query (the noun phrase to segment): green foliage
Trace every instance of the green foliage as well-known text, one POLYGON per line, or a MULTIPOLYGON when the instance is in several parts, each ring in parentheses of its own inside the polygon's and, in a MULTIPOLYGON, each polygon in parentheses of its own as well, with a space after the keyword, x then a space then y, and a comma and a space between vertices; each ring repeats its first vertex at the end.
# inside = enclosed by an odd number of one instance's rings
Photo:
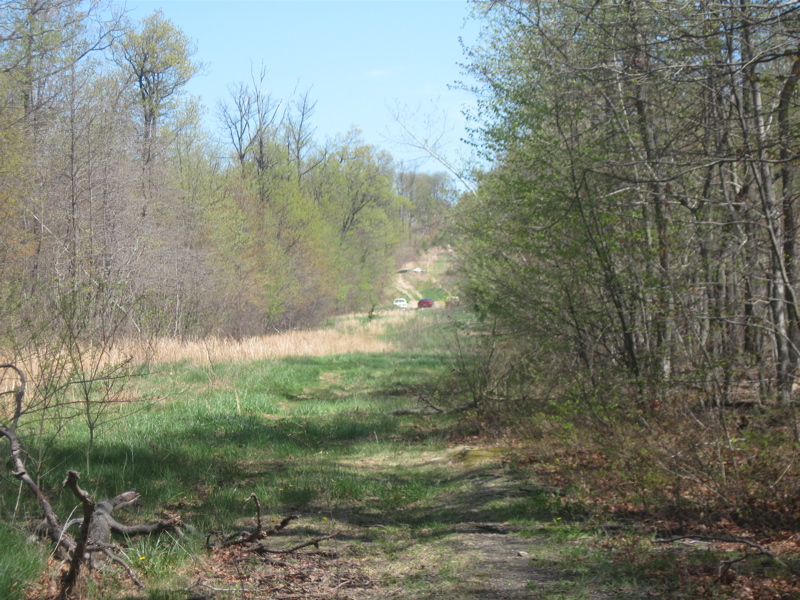
POLYGON ((283 101, 266 94, 266 72, 232 88, 232 103, 219 109, 233 148, 222 147, 202 125, 204 107, 184 93, 186 83, 201 70, 192 41, 158 11, 137 22, 106 23, 96 12, 101 5, 45 0, 34 7, 15 2, 0 17, 0 25, 10 36, 0 52, 0 84, 7 99, 0 111, 0 222, 4 227, 0 297, 4 315, 20 321, 44 306, 39 294, 51 299, 94 284, 110 305, 126 314, 125 333, 134 337, 225 335, 241 337, 318 324, 334 314, 368 309, 378 302, 402 249, 406 227, 423 227, 425 236, 434 236, 452 195, 445 176, 421 176, 401 194, 391 155, 366 144, 355 129, 321 146, 313 136, 314 103, 308 93, 283 101), (89 51, 109 47, 108 55, 89 51))
MULTIPOLYGON (((191 60, 194 50, 185 34, 174 26, 159 10, 141 21, 137 29, 129 28, 123 37, 114 48, 116 59, 119 65, 128 72, 136 90, 136 101, 141 109, 144 139, 148 140, 156 135, 160 120, 175 104, 175 96, 179 94, 184 86, 199 71, 199 66, 191 60)), ((152 157, 148 155, 145 160, 149 161, 152 157)))
POLYGON ((240 335, 244 330, 255 334, 271 327, 316 324, 335 312, 368 309, 387 281, 400 240, 398 207, 401 201, 392 188, 393 171, 388 155, 362 143, 357 132, 339 141, 339 145, 317 155, 306 147, 308 169, 299 176, 292 155, 278 142, 278 131, 266 130, 260 133, 259 146, 270 158, 269 165, 261 165, 260 155, 244 154, 242 163, 229 171, 225 199, 209 205, 204 219, 208 237, 216 251, 214 259, 219 281, 236 281, 234 286, 220 285, 221 295, 228 300, 220 305, 224 328, 240 335))
MULTIPOLYGON (((749 151, 731 139, 751 140, 752 148, 794 143, 798 112, 788 104, 797 94, 795 79, 780 90, 770 88, 768 72, 795 73, 796 61, 753 65, 749 76, 740 71, 739 52, 769 53, 790 43, 790 30, 773 31, 768 23, 787 15, 779 5, 752 7, 753 36, 738 45, 722 30, 707 31, 707 11, 678 6, 663 12, 651 5, 603 5, 580 1, 568 4, 478 3, 475 10, 485 20, 482 38, 470 52, 468 69, 479 81, 480 96, 476 142, 494 166, 480 177, 479 191, 459 202, 455 229, 465 293, 483 316, 496 320, 499 335, 516 338, 556 389, 580 390, 588 405, 594 397, 632 396, 645 408, 668 390, 693 394, 698 387, 715 404, 729 401, 730 382, 739 377, 758 379, 768 369, 786 404, 797 354, 785 342, 799 339, 800 325, 783 299, 794 298, 796 247, 790 242, 779 249, 773 239, 794 239, 784 226, 795 221, 794 210, 784 200, 795 195, 794 167, 784 161, 780 177, 762 151, 749 151), (768 131, 741 121, 736 98, 753 97, 752 123, 780 120, 785 127, 768 131), (765 338, 754 332, 755 323, 769 323, 765 338), (665 42, 664 33, 675 28, 683 33, 665 42), (731 169, 723 173, 717 168, 722 155, 731 169), (761 235, 764 220, 777 238, 761 235), (768 281, 772 291, 745 282, 768 281), (758 187, 761 176, 777 186, 758 187), (773 109, 757 106, 771 96, 773 109), (742 193, 734 202, 730 184, 742 193), (681 69, 692 63, 692 76, 681 69)), ((726 10, 714 16, 734 29, 742 14, 726 10)))
POLYGON ((443 173, 430 174, 413 172, 402 172, 397 174, 397 184, 398 192, 406 201, 400 208, 403 221, 407 224, 409 242, 416 247, 427 247, 442 241, 441 237, 446 230, 445 223, 451 208, 455 203, 457 194, 450 179, 443 173))

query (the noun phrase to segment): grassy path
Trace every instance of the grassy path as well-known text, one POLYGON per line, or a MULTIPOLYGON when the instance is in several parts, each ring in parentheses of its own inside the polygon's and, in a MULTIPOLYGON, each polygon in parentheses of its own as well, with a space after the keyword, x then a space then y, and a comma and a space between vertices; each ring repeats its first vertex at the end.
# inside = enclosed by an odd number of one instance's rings
MULTIPOLYGON (((61 515, 74 510, 74 500, 57 492, 65 469, 78 469, 94 498, 107 497, 134 486, 142 495, 142 506, 119 517, 130 522, 145 522, 165 514, 178 515, 198 533, 187 538, 165 535, 126 541, 123 552, 147 587, 140 593, 113 567, 86 584, 84 598, 134 598, 142 600, 279 598, 440 599, 600 598, 607 572, 586 566, 587 515, 529 472, 504 460, 512 448, 472 448, 453 441, 453 422, 447 417, 392 416, 391 409, 416 406, 418 393, 440 385, 450 366, 442 352, 426 347, 425 336, 436 329, 436 316, 407 316, 405 335, 414 339, 417 350, 290 357, 269 360, 165 363, 137 383, 126 417, 106 422, 91 452, 87 452, 85 428, 75 421, 59 432, 43 459, 51 467, 42 477, 61 515), (312 539, 332 537, 290 554, 255 553, 241 546, 208 551, 206 544, 255 525, 255 508, 250 495, 256 494, 268 529, 290 514, 299 517, 266 543, 276 553, 312 539)), ((3 509, 8 515, 16 500, 14 487, 0 488, 3 509)), ((31 502, 14 512, 16 520, 35 519, 36 509, 31 502)), ((47 596, 47 577, 29 590, 28 598, 47 596)), ((21 535, 5 550, 10 556, 26 545, 21 535)), ((628 592, 613 597, 636 597, 636 578, 626 582, 628 592)), ((38 572, 55 573, 39 555, 38 572)), ((5 598, 22 598, 6 584, 5 598)))
MULTIPOLYGON (((183 365, 148 381, 155 395, 166 393, 171 401, 155 404, 151 413, 138 416, 127 435, 137 439, 136 431, 170 461, 154 471, 132 452, 130 476, 154 510, 166 505, 202 531, 232 531, 253 525, 254 507, 245 500, 256 492, 270 523, 292 513, 301 517, 269 545, 276 551, 318 537, 336 534, 316 551, 294 555, 281 566, 226 552, 206 554, 200 549, 151 573, 155 581, 162 577, 164 591, 183 588, 215 590, 216 597, 249 598, 331 597, 361 599, 395 598, 502 599, 561 597, 564 585, 552 540, 570 530, 560 496, 527 473, 504 463, 505 448, 472 449, 451 443, 452 423, 444 418, 390 416, 391 409, 416 406, 415 392, 437 382, 447 365, 437 353, 391 353, 288 358, 277 362, 219 365, 212 369, 183 365), (296 580, 301 571, 308 579, 296 580)), ((159 555, 159 548, 141 548, 142 556, 159 555)))

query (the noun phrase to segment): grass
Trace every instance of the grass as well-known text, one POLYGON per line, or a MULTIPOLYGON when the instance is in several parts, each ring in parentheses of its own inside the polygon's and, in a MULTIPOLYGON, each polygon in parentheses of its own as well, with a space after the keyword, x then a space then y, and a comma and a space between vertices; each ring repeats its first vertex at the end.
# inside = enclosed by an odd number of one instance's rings
POLYGON ((17 528, 0 522, 0 596, 5 600, 23 599, 26 586, 37 579, 44 569, 47 555, 46 549, 27 542, 25 534, 17 528))
MULTIPOLYGON (((447 441, 439 424, 421 429, 413 419, 400 419, 389 414, 392 408, 416 406, 415 389, 431 385, 439 378, 444 363, 435 352, 384 352, 390 342, 380 341, 380 351, 321 355, 331 347, 322 335, 322 346, 305 355, 294 354, 278 359, 248 359, 252 344, 235 345, 188 344, 183 352, 168 352, 173 361, 158 363, 147 376, 133 381, 132 395, 139 399, 124 417, 104 425, 87 459, 87 433, 81 422, 75 420, 59 433, 45 459, 49 469, 38 476, 60 515, 68 515, 75 507, 74 498, 58 492, 65 469, 91 473, 81 483, 95 498, 109 497, 134 486, 142 495, 142 506, 127 518, 146 522, 165 510, 177 512, 199 531, 232 531, 254 518, 254 506, 246 500, 256 492, 265 513, 275 518, 300 510, 312 525, 333 517, 346 527, 387 521, 385 515, 410 507, 406 524, 426 519, 416 507, 434 499, 447 475, 441 467, 413 468, 428 452, 441 452, 447 441)), ((125 549, 130 561, 148 581, 161 582, 177 577, 196 550, 171 538, 132 540, 125 549)), ((360 327, 372 340, 415 316, 390 314, 362 323, 351 317, 336 324, 338 339, 358 339, 360 327)), ((28 498, 15 507, 14 486, 1 488, 3 517, 37 514, 35 504, 28 498)), ((33 562, 26 574, 13 574, 17 587, 41 574, 43 565, 33 562)), ((23 527, 16 527, 6 541, 13 548, 24 545, 23 527)), ((425 315, 418 315, 417 326, 427 328, 425 315)), ((0 590, 12 590, 10 574, 0 590)))
MULTIPOLYGON (((188 345, 182 352, 171 351, 143 377, 133 381, 125 417, 104 424, 87 460, 87 432, 77 420, 60 432, 47 456, 47 470, 39 474, 46 492, 65 520, 77 503, 59 487, 66 468, 84 472, 81 484, 97 500, 134 487, 142 494, 142 505, 119 516, 129 522, 147 522, 166 512, 175 513, 199 532, 197 536, 160 535, 123 542, 125 557, 148 586, 137 600, 170 598, 212 572, 226 581, 215 586, 239 591, 219 594, 218 598, 241 597, 258 587, 223 568, 238 563, 205 551, 205 536, 234 532, 253 525, 256 510, 249 495, 256 493, 268 525, 289 514, 300 514, 287 535, 269 539, 271 547, 284 548, 302 540, 334 532, 340 534, 320 548, 336 551, 335 572, 366 573, 376 587, 374 599, 402 589, 404 598, 466 598, 491 581, 492 572, 468 546, 456 551, 459 536, 471 535, 476 523, 505 523, 536 560, 523 562, 531 580, 531 593, 542 599, 603 597, 642 598, 652 589, 662 597, 714 596, 716 569, 733 555, 727 550, 689 551, 680 546, 653 549, 650 539, 631 528, 604 526, 615 516, 601 513, 569 490, 539 483, 559 459, 543 454, 537 459, 506 461, 526 453, 504 441, 454 440, 455 417, 393 416, 390 410, 417 406, 417 394, 444 388, 452 367, 446 351, 446 332, 455 311, 396 311, 367 318, 352 316, 332 323, 336 336, 322 336, 312 352, 252 358, 254 344, 188 345), (378 340, 381 350, 324 353, 331 339, 357 340, 363 335, 378 340), (675 577, 684 571, 697 577, 675 577)), ((17 503, 17 486, 8 478, 0 483, 0 522, 14 525, 0 525, 0 598, 22 598, 22 590, 45 573, 46 550, 25 540, 39 513, 34 501, 25 495, 17 503)), ((107 577, 86 588, 85 598, 118 598, 131 591, 107 577)))

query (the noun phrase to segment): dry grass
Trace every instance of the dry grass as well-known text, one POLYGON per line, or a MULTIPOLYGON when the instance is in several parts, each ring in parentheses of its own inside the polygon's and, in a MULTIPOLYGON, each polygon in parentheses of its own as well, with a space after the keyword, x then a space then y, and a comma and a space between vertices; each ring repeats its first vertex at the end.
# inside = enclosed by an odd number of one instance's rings
POLYGON ((279 334, 235 340, 213 337, 195 341, 183 341, 175 339, 163 339, 156 342, 152 361, 157 362, 171 362, 186 361, 199 363, 244 362, 293 356, 320 356, 353 352, 386 352, 391 350, 391 346, 368 335, 343 333, 331 330, 324 331, 293 331, 279 334))
MULTIPOLYGON (((132 358, 134 364, 188 361, 195 364, 213 364, 225 362, 244 362, 273 359, 291 356, 323 356, 358 352, 371 353, 391 352, 395 349, 392 344, 379 338, 390 327, 413 318, 416 311, 391 310, 377 313, 375 319, 367 319, 362 315, 341 316, 330 328, 307 331, 292 331, 238 340, 227 338, 211 337, 194 340, 183 340, 172 338, 161 338, 148 344, 135 340, 119 344, 113 348, 85 348, 81 354, 83 371, 92 373, 110 365, 121 363, 132 358)), ((36 385, 39 380, 47 378, 47 371, 55 364, 63 364, 64 374, 69 370, 70 361, 60 354, 45 357, 34 354, 14 357, 12 353, 0 351, 0 363, 14 363, 25 373, 29 384, 36 385)), ((18 385, 17 377, 10 371, 0 372, 0 393, 10 391, 18 385)), ((14 397, 7 395, 0 398, 0 415, 6 401, 12 401, 14 397)))
POLYGON ((391 344, 377 338, 391 325, 412 317, 413 311, 398 311, 380 313, 379 317, 365 322, 363 316, 353 315, 339 318, 334 326, 326 329, 307 331, 293 331, 239 340, 213 337, 192 341, 165 338, 157 341, 153 348, 152 362, 171 362, 186 361, 197 363, 242 362, 270 359, 292 356, 321 356, 359 352, 389 352, 394 349, 391 344))

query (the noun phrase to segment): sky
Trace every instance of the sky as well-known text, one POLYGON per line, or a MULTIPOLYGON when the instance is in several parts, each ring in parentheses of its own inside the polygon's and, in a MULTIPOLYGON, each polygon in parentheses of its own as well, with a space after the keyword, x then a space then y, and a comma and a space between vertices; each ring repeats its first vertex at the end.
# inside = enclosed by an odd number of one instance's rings
POLYGON ((453 162, 466 155, 464 109, 474 105, 474 95, 456 88, 459 81, 466 81, 461 65, 465 61, 459 38, 469 44, 475 40, 479 24, 468 18, 469 8, 465 0, 138 0, 128 0, 129 18, 137 21, 159 9, 196 44, 195 59, 205 64, 204 73, 190 81, 186 91, 198 97, 207 109, 206 122, 218 132, 217 103, 230 98, 230 86, 251 81, 251 74, 266 69, 266 90, 276 99, 289 100, 294 92, 307 92, 316 105, 311 125, 316 127, 314 139, 321 143, 355 127, 361 130, 365 141, 390 152, 399 161, 424 171, 444 170, 436 161, 414 162, 426 155, 400 142, 404 134, 392 117, 400 106, 406 123, 418 136, 443 137, 442 151, 453 162))

